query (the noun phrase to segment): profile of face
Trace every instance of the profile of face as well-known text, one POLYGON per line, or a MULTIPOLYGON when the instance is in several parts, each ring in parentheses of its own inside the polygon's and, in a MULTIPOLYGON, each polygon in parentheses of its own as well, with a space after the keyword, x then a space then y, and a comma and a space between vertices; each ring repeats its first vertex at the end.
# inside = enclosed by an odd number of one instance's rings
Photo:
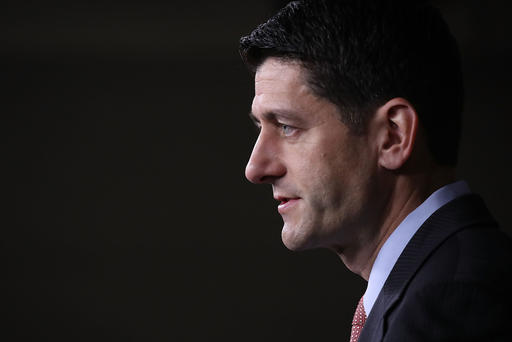
POLYGON ((286 61, 269 57, 258 69, 255 76, 255 91, 251 115, 260 131, 245 172, 247 179, 254 183, 272 185, 274 198, 279 202, 278 210, 283 219, 282 240, 288 249, 297 250, 324 247, 337 250, 351 247, 364 240, 361 235, 368 220, 372 197, 378 190, 374 182, 377 170, 375 149, 369 141, 369 135, 353 133, 341 120, 338 107, 328 100, 314 94, 305 80, 305 70, 298 62, 286 61))

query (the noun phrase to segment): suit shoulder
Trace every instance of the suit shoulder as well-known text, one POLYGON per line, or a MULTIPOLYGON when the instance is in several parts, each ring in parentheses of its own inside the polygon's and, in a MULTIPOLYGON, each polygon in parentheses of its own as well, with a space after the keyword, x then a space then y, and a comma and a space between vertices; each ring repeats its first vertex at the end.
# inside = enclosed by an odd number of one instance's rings
POLYGON ((454 281, 487 283, 496 288, 496 280, 510 284, 512 273, 512 240, 505 233, 493 226, 479 225, 474 225, 461 230, 444 241, 436 248, 426 260, 424 265, 418 270, 418 274, 424 284, 439 282, 454 281), (424 274, 429 278, 424 278, 420 275, 424 274))
POLYGON ((481 226, 472 226, 458 232, 441 243, 419 269, 394 305, 388 313, 387 320, 389 329, 386 335, 394 340, 433 340, 437 341, 462 340, 471 340, 477 337, 481 340, 492 341, 505 341, 512 340, 511 333, 504 328, 496 329, 497 324, 507 328, 512 322, 512 316, 509 309, 512 305, 512 257, 511 239, 495 227, 481 226))

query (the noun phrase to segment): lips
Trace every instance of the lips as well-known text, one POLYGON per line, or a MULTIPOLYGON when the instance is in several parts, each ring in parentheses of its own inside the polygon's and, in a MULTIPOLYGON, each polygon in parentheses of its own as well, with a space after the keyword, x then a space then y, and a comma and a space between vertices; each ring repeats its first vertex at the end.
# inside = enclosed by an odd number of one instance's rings
POLYGON ((300 198, 296 197, 275 196, 274 198, 278 201, 280 202, 278 206, 278 210, 280 214, 283 214, 289 211, 292 207, 296 205, 296 204, 300 198))

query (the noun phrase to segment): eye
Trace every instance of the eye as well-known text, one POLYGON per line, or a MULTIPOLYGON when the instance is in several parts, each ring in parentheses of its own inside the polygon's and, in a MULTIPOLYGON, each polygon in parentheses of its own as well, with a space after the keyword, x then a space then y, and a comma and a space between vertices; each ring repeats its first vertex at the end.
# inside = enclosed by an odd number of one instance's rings
POLYGON ((283 135, 288 136, 292 135, 295 131, 296 129, 294 127, 284 124, 282 124, 280 125, 283 135))

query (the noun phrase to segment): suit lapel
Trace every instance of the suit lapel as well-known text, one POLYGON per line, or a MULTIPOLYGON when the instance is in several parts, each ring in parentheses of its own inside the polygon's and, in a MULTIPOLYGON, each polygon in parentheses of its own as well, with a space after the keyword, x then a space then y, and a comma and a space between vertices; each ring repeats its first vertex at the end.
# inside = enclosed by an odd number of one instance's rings
POLYGON ((361 333, 359 342, 382 340, 385 332, 385 319, 388 312, 400 297, 417 271, 438 246, 449 237, 464 228, 475 224, 494 223, 482 199, 478 195, 470 194, 460 197, 446 204, 431 215, 424 223, 409 242, 397 261, 386 281, 376 301, 361 333))

